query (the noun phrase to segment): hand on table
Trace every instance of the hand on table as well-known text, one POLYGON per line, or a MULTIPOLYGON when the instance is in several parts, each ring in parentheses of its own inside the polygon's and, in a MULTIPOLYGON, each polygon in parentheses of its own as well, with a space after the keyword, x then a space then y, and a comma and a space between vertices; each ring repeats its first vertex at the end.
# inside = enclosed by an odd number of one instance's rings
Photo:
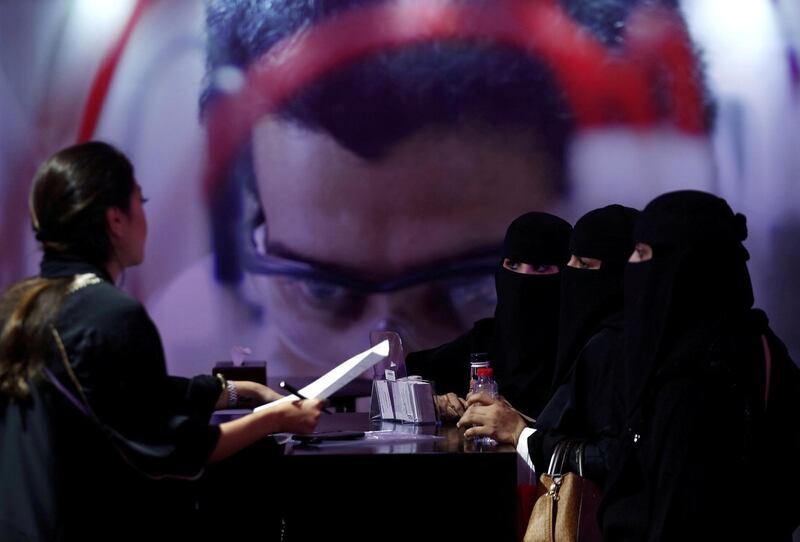
POLYGON ((435 395, 434 397, 441 421, 453 421, 458 419, 466 412, 466 401, 458 396, 454 393, 450 393, 443 395, 435 395))
POLYGON ((521 415, 501 396, 494 398, 484 392, 477 394, 470 394, 467 398, 467 410, 457 423, 458 427, 464 426, 468 427, 464 434, 466 438, 485 436, 491 437, 499 443, 511 444, 516 446, 520 434, 527 425, 521 415))

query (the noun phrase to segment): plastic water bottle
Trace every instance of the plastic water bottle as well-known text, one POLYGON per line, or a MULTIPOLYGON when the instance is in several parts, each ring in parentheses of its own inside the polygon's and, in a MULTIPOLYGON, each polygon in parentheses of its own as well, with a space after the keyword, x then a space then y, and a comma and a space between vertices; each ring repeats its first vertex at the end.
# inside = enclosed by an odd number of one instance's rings
POLYGON ((494 399, 497 395, 498 390, 496 381, 493 378, 493 369, 490 367, 481 367, 477 369, 477 378, 471 390, 472 393, 478 393, 483 392, 488 394, 494 399))
POLYGON ((477 373, 478 369, 490 367, 490 362, 487 353, 483 352, 470 353, 470 376, 468 392, 472 392, 477 380, 477 373))
MULTIPOLYGON (((496 382, 493 378, 493 371, 491 367, 481 367, 477 369, 477 379, 471 389, 471 393, 487 393, 491 398, 496 398, 498 394, 498 387, 496 382)), ((488 436, 473 437, 473 445, 480 447, 492 447, 497 445, 496 440, 488 436)))

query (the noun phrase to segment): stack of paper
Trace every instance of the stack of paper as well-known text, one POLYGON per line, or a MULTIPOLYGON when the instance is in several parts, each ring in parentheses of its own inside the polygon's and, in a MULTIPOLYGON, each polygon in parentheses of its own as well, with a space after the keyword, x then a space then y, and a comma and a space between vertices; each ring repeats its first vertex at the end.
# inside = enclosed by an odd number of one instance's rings
POLYGON ((437 419, 432 387, 430 383, 422 380, 418 377, 410 377, 394 380, 375 380, 373 387, 373 405, 379 407, 380 419, 397 420, 408 423, 435 423, 437 419))

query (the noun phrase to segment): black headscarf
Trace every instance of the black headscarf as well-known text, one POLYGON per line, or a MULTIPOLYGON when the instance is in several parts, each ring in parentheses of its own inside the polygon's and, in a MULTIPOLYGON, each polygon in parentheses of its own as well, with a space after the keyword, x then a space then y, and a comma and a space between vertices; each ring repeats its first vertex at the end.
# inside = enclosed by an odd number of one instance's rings
POLYGON ((634 409, 654 377, 695 370, 700 348, 708 350, 721 330, 746 316, 753 304, 753 293, 746 262, 750 257, 742 242, 748 235, 744 215, 734 213, 724 200, 711 194, 697 191, 677 191, 660 196, 648 204, 638 219, 634 232, 635 242, 651 245, 653 253, 651 261, 628 264, 625 274, 625 300, 626 340, 623 381, 625 388, 623 396, 628 414, 634 409))
MULTIPOLYGON (((492 366, 502 394, 518 409, 531 416, 537 416, 547 399, 556 356, 561 273, 546 275, 532 275, 517 273, 504 268, 501 261, 496 276, 497 304, 490 353, 492 366)), ((514 261, 536 265, 557 265, 561 272, 569 258, 568 244, 572 228, 565 220, 546 213, 530 212, 515 219, 508 228, 504 242, 503 256, 514 261)))
POLYGON ((633 227, 639 212, 635 209, 618 205, 611 205, 588 212, 576 222, 570 241, 570 253, 575 256, 602 260, 601 268, 593 270, 565 267, 561 279, 561 297, 557 363, 554 375, 552 391, 556 389, 568 376, 580 351, 608 317, 617 315, 623 311, 623 282, 625 265, 633 250, 633 227))

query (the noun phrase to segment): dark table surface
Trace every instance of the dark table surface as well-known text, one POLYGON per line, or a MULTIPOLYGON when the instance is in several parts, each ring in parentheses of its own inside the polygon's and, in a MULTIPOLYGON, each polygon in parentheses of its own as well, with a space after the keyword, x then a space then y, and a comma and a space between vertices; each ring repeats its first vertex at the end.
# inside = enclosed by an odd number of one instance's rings
POLYGON ((319 496, 322 507, 312 512, 302 505, 289 505, 284 518, 284 540, 488 540, 495 541, 514 540, 516 533, 517 503, 516 454, 514 447, 508 445, 482 449, 466 441, 461 430, 453 424, 435 425, 414 425, 389 422, 371 422, 367 413, 322 415, 317 431, 355 430, 368 432, 367 437, 380 434, 394 440, 387 442, 365 440, 318 446, 303 446, 290 441, 285 448, 286 472, 294 482, 285 492, 290 503, 300 503, 309 492, 319 496))
POLYGON ((414 454, 502 453, 515 453, 515 447, 508 445, 489 447, 477 446, 463 437, 463 430, 456 427, 454 423, 418 425, 379 420, 371 421, 367 413, 337 413, 330 416, 322 414, 316 432, 354 431, 364 431, 367 437, 355 441, 325 442, 319 445, 306 445, 292 440, 288 441, 285 450, 286 455, 391 454, 414 454))
MULTIPOLYGON (((280 447, 265 441, 240 453, 218 469, 210 490, 217 496, 225 496, 212 512, 236 521, 228 526, 229 532, 234 525, 242 527, 248 539, 296 541, 315 540, 475 540, 496 541, 515 540, 517 535, 517 454, 511 445, 480 449, 464 439, 463 431, 453 425, 417 425, 370 421, 367 413, 337 413, 321 417, 317 431, 367 431, 364 440, 316 446, 301 445, 284 435, 278 441, 287 441, 280 447), (392 441, 370 440, 378 432, 392 441)), ((214 419, 219 422, 243 413, 218 414, 214 419)))

